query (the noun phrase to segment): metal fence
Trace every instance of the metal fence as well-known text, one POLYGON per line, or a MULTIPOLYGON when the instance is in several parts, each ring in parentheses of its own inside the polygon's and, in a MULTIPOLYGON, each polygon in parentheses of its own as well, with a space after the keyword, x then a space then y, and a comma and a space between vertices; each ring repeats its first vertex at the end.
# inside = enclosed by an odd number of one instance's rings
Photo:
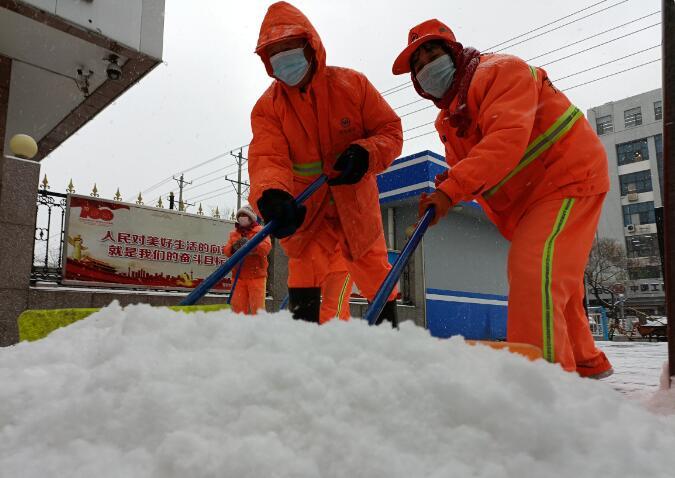
POLYGON ((39 281, 60 282, 62 278, 62 254, 65 237, 64 236, 67 194, 47 191, 46 189, 40 189, 37 195, 37 212, 31 278, 32 283, 39 281))

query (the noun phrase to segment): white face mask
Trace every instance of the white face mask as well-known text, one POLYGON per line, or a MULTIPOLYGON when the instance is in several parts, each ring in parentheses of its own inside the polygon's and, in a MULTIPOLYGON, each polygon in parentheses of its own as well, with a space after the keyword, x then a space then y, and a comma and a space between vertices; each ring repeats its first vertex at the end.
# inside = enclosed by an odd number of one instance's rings
POLYGON ((304 51, 304 47, 283 51, 274 55, 270 59, 271 66, 272 64, 274 76, 283 82, 290 86, 294 86, 301 82, 309 69, 309 63, 305 57, 304 51))
POLYGON ((248 216, 244 216, 243 215, 239 217, 238 217, 237 221, 238 223, 241 227, 247 227, 251 225, 251 220, 248 216))
POLYGON ((455 67, 449 55, 445 54, 437 58, 426 65, 416 74, 416 78, 423 90, 430 95, 441 100, 451 85, 455 71, 455 67))

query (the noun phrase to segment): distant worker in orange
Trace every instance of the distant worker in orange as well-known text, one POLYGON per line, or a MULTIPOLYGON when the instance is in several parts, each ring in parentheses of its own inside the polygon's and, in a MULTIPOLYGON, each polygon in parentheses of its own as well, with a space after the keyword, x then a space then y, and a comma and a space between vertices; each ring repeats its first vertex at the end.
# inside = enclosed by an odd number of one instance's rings
MULTIPOLYGON (((329 273, 335 248, 339 247, 349 272, 364 296, 371 301, 391 267, 388 262, 375 175, 384 171, 402 151, 401 120, 364 75, 353 70, 326 65, 326 52, 318 34, 307 18, 296 8, 284 1, 270 5, 262 23, 256 50, 273 82, 256 103, 251 115, 253 138, 249 151, 250 199, 266 222, 274 220, 279 226, 275 233, 289 259, 289 308, 294 318, 320 323, 321 290, 329 273), (293 199, 323 172, 331 179, 302 206, 297 206, 293 199)), ((396 326, 396 289, 376 322, 389 321, 396 326)))
MULTIPOLYGON (((256 314, 258 310, 265 310, 266 284, 268 269, 268 255, 271 250, 271 239, 267 237, 241 261, 239 265, 233 269, 232 274, 233 278, 239 275, 230 305, 234 313, 242 313, 250 315, 256 314)), ((231 256, 249 240, 262 229, 257 220, 257 216, 250 206, 246 205, 237 211, 235 228, 230 234, 229 240, 224 249, 225 256, 231 256)))
POLYGON ((337 317, 341 320, 347 321, 350 317, 350 310, 349 301, 354 282, 347 268, 346 263, 342 257, 339 247, 334 254, 334 258, 330 266, 330 270, 326 277, 321 289, 321 293, 322 297, 319 323, 323 324, 337 317))
POLYGON ((432 101, 440 109, 435 124, 444 147, 450 170, 437 177, 435 192, 422 196, 419 207, 420 216, 432 205, 436 207, 433 225, 446 215, 452 206, 462 201, 477 200, 488 216, 511 243, 508 261, 509 287, 507 337, 509 341, 528 343, 542 348, 545 359, 586 377, 601 378, 612 373, 611 363, 595 345, 583 307, 584 286, 583 275, 609 183, 606 153, 601 142, 581 112, 552 83, 543 69, 529 65, 517 57, 501 54, 482 54, 472 48, 463 48, 449 27, 434 18, 411 28, 407 46, 393 63, 393 74, 410 73, 414 87, 421 96, 432 101))

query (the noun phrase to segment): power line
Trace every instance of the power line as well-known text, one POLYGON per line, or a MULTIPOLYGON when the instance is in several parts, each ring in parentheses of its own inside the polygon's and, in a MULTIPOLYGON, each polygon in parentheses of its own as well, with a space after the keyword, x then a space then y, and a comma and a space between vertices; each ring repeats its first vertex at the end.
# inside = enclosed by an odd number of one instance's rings
MULTIPOLYGON (((625 23, 592 35, 573 42, 569 43, 557 48, 527 59, 526 61, 530 61, 564 49, 583 42, 590 39, 600 36, 604 34, 621 28, 649 17, 660 13, 660 11, 656 11, 647 15, 637 18, 625 23)), ((628 33, 626 36, 629 36, 660 24, 660 21, 659 23, 643 28, 643 29, 628 33)), ((614 41, 623 37, 622 35, 610 41, 614 41)))
POLYGON ((600 77, 589 81, 572 86, 564 89, 561 91, 566 91, 582 86, 602 80, 626 72, 648 65, 662 60, 659 58, 654 60, 637 65, 633 67, 618 71, 611 74, 600 77))
MULTIPOLYGON (((660 22, 643 28, 612 39, 571 54, 543 64, 539 65, 541 67, 549 65, 569 58, 613 42, 633 35, 653 27, 660 25, 660 22)), ((528 62, 534 58, 526 60, 528 62)))
POLYGON ((660 44, 638 51, 634 52, 625 56, 618 58, 612 60, 571 74, 556 79, 551 81, 559 81, 590 71, 616 62, 636 55, 656 48, 660 48, 661 46, 660 44))
POLYGON ((399 116, 401 117, 401 118, 426 110, 435 106, 436 105, 432 104, 430 105, 413 111, 399 116))
POLYGON ((198 181, 198 180, 211 175, 217 172, 233 169, 233 167, 236 167, 236 165, 229 165, 217 169, 198 177, 193 179, 193 181, 198 181))
POLYGON ((412 137, 406 138, 405 137, 404 141, 409 141, 414 139, 432 134, 437 133, 436 129, 429 131, 412 137))
POLYGON ((402 131, 403 133, 414 130, 420 128, 424 126, 427 126, 435 123, 435 120, 433 121, 422 124, 406 129, 402 131))
POLYGON ((412 82, 411 81, 407 81, 407 82, 399 86, 392 90, 389 90, 385 93, 381 93, 381 96, 385 97, 399 92, 411 87, 412 86, 412 82))
POLYGON ((489 51, 504 44, 540 30, 556 23, 565 19, 573 16, 577 14, 590 9, 598 5, 605 3, 610 0, 603 0, 586 7, 554 20, 548 23, 534 29, 528 31, 504 41, 489 47, 484 50, 489 51))
POLYGON ((224 187, 214 189, 210 191, 206 192, 190 198, 190 201, 204 201, 212 197, 216 197, 222 194, 229 194, 233 192, 236 193, 236 190, 231 190, 223 186, 224 187), (214 193, 218 193, 214 196, 210 196, 214 194, 214 193))
POLYGON ((223 176, 219 176, 212 179, 184 189, 184 192, 195 189, 214 182, 216 181, 223 180, 223 176))
POLYGON ((619 2, 604 8, 591 13, 587 15, 574 20, 533 36, 512 44, 500 49, 493 52, 494 53, 500 52, 513 47, 527 42, 531 40, 542 36, 565 27, 605 11, 627 2, 629 0, 623 0, 619 2))
POLYGON ((392 109, 396 110, 401 109, 403 108, 426 100, 425 98, 421 98, 414 101, 401 105, 397 106, 392 109))
POLYGON ((209 159, 195 165, 189 168, 176 172, 142 192, 144 194, 157 188, 166 183, 171 181, 175 175, 182 174, 193 170, 215 161, 236 151, 247 147, 251 144, 247 142, 247 144, 237 147, 225 152, 219 154, 209 159))
POLYGON ((391 91, 401 87, 404 86, 408 85, 409 82, 405 82, 400 84, 382 91, 382 92, 379 93, 383 96, 385 96, 391 91))

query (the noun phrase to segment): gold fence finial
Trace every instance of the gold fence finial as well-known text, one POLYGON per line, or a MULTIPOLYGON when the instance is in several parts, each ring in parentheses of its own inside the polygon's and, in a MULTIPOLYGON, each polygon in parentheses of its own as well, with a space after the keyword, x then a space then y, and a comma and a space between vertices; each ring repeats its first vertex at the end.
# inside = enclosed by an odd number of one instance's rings
POLYGON ((199 206, 197 214, 200 215, 204 215, 203 209, 202 207, 202 203, 200 203, 199 206))
POLYGON ((75 192, 75 190, 72 178, 71 178, 67 187, 66 192, 70 194, 74 194, 75 192))
POLYGON ((122 195, 121 195, 119 187, 118 187, 113 199, 117 201, 122 201, 122 195))
POLYGON ((215 218, 220 218, 220 215, 218 205, 212 215, 215 218))
POLYGON ((90 194, 90 196, 95 197, 100 197, 100 194, 99 196, 98 191, 96 183, 95 182, 92 190, 90 194))
POLYGON ((139 192, 136 203, 138 205, 144 205, 142 197, 141 192, 139 192))
POLYGON ((156 207, 159 208, 164 208, 162 200, 162 197, 160 196, 157 203, 156 207))
POLYGON ((50 187, 48 181, 46 173, 41 183, 42 189, 45 190, 50 189, 50 187))

